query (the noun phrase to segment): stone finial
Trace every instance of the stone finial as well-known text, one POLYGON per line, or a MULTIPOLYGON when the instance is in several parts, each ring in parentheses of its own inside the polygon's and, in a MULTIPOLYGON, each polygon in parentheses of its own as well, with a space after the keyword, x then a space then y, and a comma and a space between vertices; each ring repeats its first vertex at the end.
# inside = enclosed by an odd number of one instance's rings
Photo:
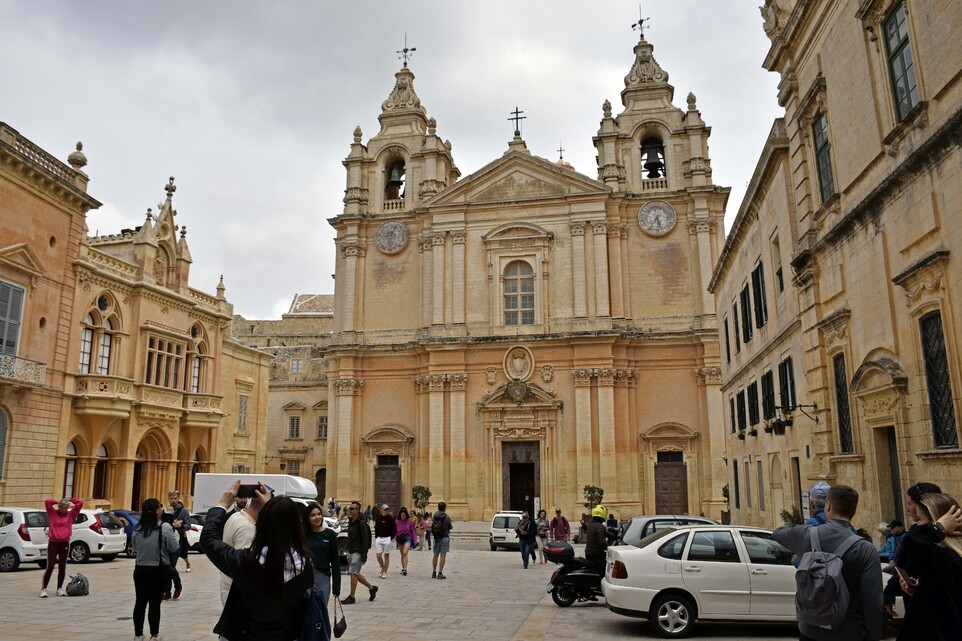
POLYGON ((68 163, 75 169, 79 171, 85 166, 87 165, 87 157, 82 153, 83 145, 79 140, 76 144, 76 150, 68 155, 68 163))
POLYGON ((688 111, 693 111, 697 109, 696 104, 696 97, 693 92, 689 92, 687 96, 688 111))
POLYGON ((612 113, 612 106, 609 100, 607 98, 603 104, 603 114, 605 118, 610 118, 612 113))
POLYGON ((427 120, 428 134, 432 135, 436 135, 436 119, 432 117, 427 120))
POLYGON ((361 128, 359 125, 355 127, 353 134, 355 144, 356 143, 360 143, 362 139, 363 133, 361 128))
POLYGON ((225 300, 225 289, 226 289, 224 284, 223 275, 221 275, 219 283, 216 288, 217 295, 216 298, 220 300, 225 300))
POLYGON ((172 175, 165 187, 166 194, 169 201, 172 197, 177 188, 174 183, 175 179, 172 175))
POLYGON ((180 235, 182 240, 185 239, 186 233, 187 233, 185 224, 184 226, 181 227, 180 231, 180 235))
POLYGON ((153 218, 152 210, 151 208, 147 208, 146 215, 146 220, 148 223, 152 222, 153 218))
POLYGON ((452 148, 452 145, 449 139, 444 141, 444 146, 446 150, 450 152, 452 148))

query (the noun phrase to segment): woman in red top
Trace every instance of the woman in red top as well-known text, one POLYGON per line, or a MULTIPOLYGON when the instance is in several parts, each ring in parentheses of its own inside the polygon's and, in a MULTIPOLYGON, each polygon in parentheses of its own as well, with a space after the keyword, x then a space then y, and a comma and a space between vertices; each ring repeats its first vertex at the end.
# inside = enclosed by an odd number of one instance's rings
POLYGON ((58 567, 58 573, 57 596, 67 596, 62 588, 66 574, 66 565, 73 523, 83 506, 83 501, 75 498, 58 500, 50 498, 45 500, 45 508, 49 519, 48 534, 47 567, 43 577, 42 588, 39 594, 40 598, 47 598, 47 587, 54 568, 54 562, 58 567))

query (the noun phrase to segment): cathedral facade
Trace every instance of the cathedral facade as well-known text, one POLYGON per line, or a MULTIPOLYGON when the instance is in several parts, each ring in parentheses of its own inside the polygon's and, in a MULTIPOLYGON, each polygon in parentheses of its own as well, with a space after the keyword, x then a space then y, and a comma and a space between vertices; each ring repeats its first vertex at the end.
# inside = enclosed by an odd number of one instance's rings
POLYGON ((517 131, 503 155, 464 178, 414 88, 414 73, 404 64, 379 116, 380 130, 366 141, 359 126, 345 163, 347 178, 343 212, 328 221, 337 230, 333 329, 323 355, 327 363, 324 461, 314 460, 326 480, 325 492, 344 500, 408 505, 413 485, 426 485, 456 519, 485 519, 501 509, 562 508, 568 514, 581 514, 585 485, 602 487, 606 505, 620 515, 661 512, 719 515, 726 505, 717 479, 724 478, 722 402, 715 307, 707 286, 724 239, 723 217, 729 189, 713 185, 707 141, 710 133, 689 93, 686 108, 675 107, 667 73, 653 57, 653 45, 640 39, 622 93, 620 114, 606 99, 597 136, 597 176, 587 177, 562 161, 553 162, 532 154, 517 131))

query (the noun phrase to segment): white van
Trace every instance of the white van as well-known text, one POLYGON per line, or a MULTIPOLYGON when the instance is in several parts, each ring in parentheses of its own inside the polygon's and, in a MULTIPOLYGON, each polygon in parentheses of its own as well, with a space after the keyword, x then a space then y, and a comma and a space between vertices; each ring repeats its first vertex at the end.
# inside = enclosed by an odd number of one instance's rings
POLYGON ((218 473, 198 473, 195 478, 192 513, 205 513, 212 507, 216 506, 224 492, 234 481, 239 479, 242 484, 251 484, 262 483, 272 489, 275 496, 287 496, 303 504, 317 500, 317 489, 314 483, 308 479, 302 477, 284 474, 240 474, 218 473))
POLYGON ((504 511, 496 513, 492 520, 489 535, 489 544, 491 551, 495 551, 500 548, 520 549, 519 540, 515 530, 521 519, 523 511, 504 511))

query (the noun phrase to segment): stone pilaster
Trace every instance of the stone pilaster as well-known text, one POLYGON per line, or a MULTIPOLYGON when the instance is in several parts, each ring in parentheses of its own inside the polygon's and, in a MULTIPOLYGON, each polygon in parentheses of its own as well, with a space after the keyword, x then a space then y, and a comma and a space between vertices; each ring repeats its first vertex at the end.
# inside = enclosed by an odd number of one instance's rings
POLYGON ((708 285, 711 280, 714 263, 711 250, 712 238, 716 230, 717 224, 713 219, 697 219, 688 224, 688 232, 696 237, 697 248, 699 263, 699 270, 701 297, 701 314, 715 314, 715 304, 713 295, 708 290, 708 285))
POLYGON ((443 325, 445 322, 444 314, 445 288, 445 271, 444 267, 445 255, 445 244, 446 232, 438 232, 431 235, 431 239, 433 258, 433 280, 432 299, 433 303, 432 324, 437 325, 443 325))
POLYGON ((430 487, 439 490, 446 487, 444 471, 444 437, 445 427, 444 404, 444 382, 445 376, 441 374, 431 374, 426 377, 429 390, 429 436, 430 440, 429 449, 429 471, 430 487))
POLYGON ((335 495, 339 492, 346 492, 357 486, 352 484, 352 456, 354 448, 354 425, 353 425, 355 397, 361 395, 364 383, 360 380, 353 378, 339 378, 334 381, 334 389, 336 408, 336 425, 335 430, 337 442, 337 474, 334 485, 335 495))
POLYGON ((467 289, 465 279, 465 253, 466 231, 462 229, 452 232, 453 258, 453 275, 452 298, 453 307, 452 322, 456 324, 465 324, 465 293, 467 289))
POLYGON ((595 301, 595 316, 610 316, 609 291, 609 277, 607 243, 608 224, 604 221, 594 221, 592 225, 594 244, 594 283, 596 300, 595 301))
POLYGON ((617 484, 617 458, 615 435, 614 382, 617 371, 612 368, 597 369, 598 391, 598 405, 597 409, 600 477, 600 485, 614 495, 617 484))
POLYGON ((447 375, 450 389, 450 396, 449 400, 450 412, 450 502, 454 504, 466 503, 466 478, 467 470, 465 466, 466 461, 465 452, 465 398, 468 373, 459 373, 447 375))
POLYGON ((578 494, 585 485, 593 484, 592 439, 591 381, 594 371, 589 369, 575 369, 570 371, 574 380, 575 392, 575 414, 576 452, 575 456, 576 464, 576 482, 575 487, 578 494))
POLYGON ((572 254, 573 312, 575 317, 583 317, 587 315, 586 303, 587 299, 585 265, 585 250, 584 241, 585 223, 581 222, 570 222, 572 254))

